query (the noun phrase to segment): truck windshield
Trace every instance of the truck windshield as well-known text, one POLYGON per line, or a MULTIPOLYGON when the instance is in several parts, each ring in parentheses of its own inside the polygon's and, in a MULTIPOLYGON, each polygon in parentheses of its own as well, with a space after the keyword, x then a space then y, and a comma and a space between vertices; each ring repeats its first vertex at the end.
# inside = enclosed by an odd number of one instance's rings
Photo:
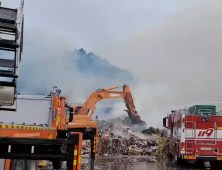
POLYGON ((212 110, 210 109, 199 109, 198 114, 199 115, 212 115, 212 110))

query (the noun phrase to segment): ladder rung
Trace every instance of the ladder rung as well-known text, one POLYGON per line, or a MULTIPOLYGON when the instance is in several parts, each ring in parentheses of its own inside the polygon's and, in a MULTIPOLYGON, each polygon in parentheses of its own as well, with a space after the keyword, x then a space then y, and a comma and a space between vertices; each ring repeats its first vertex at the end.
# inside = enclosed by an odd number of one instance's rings
POLYGON ((17 9, 13 9, 2 7, 0 7, 0 30, 7 32, 12 32, 16 33, 16 26, 17 14, 18 10, 17 9))
POLYGON ((5 108, 3 107, 2 109, 0 105, 0 110, 9 111, 16 111, 16 108, 5 108))
POLYGON ((5 59, 1 59, 0 57, 0 67, 5 67, 14 68, 14 60, 5 59))
POLYGON ((4 23, 0 21, 0 29, 1 31, 15 33, 16 31, 16 24, 4 23))
POLYGON ((4 48, 0 47, 0 50, 7 51, 16 52, 16 50, 14 49, 8 48, 4 48))
POLYGON ((17 11, 19 10, 15 9, 8 8, 2 7, 0 7, 0 20, 1 22, 10 23, 16 23, 17 17, 17 11))
POLYGON ((0 47, 5 48, 14 49, 19 48, 19 44, 18 44, 15 42, 11 40, 5 40, 1 39, 0 42, 0 47))
POLYGON ((0 81, 0 86, 14 87, 16 87, 16 83, 14 82, 12 82, 0 81))
POLYGON ((10 71, 0 70, 0 77, 4 77, 13 78, 18 78, 18 75, 16 74, 12 71, 10 71))

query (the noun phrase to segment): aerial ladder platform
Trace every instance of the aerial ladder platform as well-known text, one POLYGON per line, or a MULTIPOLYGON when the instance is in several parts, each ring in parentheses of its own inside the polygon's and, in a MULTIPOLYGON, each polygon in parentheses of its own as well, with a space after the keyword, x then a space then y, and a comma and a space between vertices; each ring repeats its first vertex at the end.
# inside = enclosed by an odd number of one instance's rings
POLYGON ((14 9, 10 8, 2 7, 2 3, 0 2, 0 54, 0 110, 16 111, 17 107, 16 103, 17 85, 17 80, 19 76, 19 68, 22 57, 23 49, 23 45, 24 23, 24 16, 23 12, 24 6, 24 0, 22 0, 19 9, 14 9))

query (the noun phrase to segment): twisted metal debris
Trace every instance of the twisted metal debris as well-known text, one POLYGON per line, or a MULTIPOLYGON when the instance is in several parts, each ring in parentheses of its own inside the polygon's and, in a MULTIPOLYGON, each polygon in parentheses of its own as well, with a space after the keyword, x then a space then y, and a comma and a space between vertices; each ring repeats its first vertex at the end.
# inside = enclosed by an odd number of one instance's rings
MULTIPOLYGON (((130 156, 128 157, 135 156, 148 156, 154 159, 155 159, 156 153, 158 149, 158 140, 160 136, 161 130, 151 127, 141 132, 131 130, 127 125, 127 121, 129 120, 123 120, 119 118, 115 118, 117 119, 113 119, 106 121, 99 121, 99 125, 98 148, 98 156, 107 156, 111 157, 122 156, 130 156)), ((90 142, 84 140, 83 145, 83 150, 82 155, 86 155, 90 154, 90 142)))

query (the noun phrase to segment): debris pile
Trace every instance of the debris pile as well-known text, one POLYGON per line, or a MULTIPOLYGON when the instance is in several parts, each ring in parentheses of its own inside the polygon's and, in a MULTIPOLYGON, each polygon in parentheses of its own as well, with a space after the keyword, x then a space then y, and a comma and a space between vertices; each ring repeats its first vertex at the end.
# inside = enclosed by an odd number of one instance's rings
POLYGON ((107 156, 108 155, 112 156, 117 155, 150 155, 156 151, 157 147, 157 142, 158 136, 155 136, 155 135, 150 138, 145 137, 145 135, 143 139, 142 137, 142 133, 141 136, 137 135, 134 131, 134 133, 128 129, 124 130, 126 131, 122 131, 124 138, 120 135, 114 135, 114 133, 105 131, 100 131, 98 143, 98 154, 101 155, 107 156))
MULTIPOLYGON (((97 152, 99 156, 150 156, 154 156, 158 147, 157 146, 157 142, 160 136, 161 130, 151 127, 141 132, 131 130, 128 125, 127 127, 128 122, 118 118, 107 121, 99 121, 99 127, 98 146, 97 144, 98 151, 97 152)), ((82 155, 90 154, 90 142, 84 140, 83 145, 83 150, 82 155)))

